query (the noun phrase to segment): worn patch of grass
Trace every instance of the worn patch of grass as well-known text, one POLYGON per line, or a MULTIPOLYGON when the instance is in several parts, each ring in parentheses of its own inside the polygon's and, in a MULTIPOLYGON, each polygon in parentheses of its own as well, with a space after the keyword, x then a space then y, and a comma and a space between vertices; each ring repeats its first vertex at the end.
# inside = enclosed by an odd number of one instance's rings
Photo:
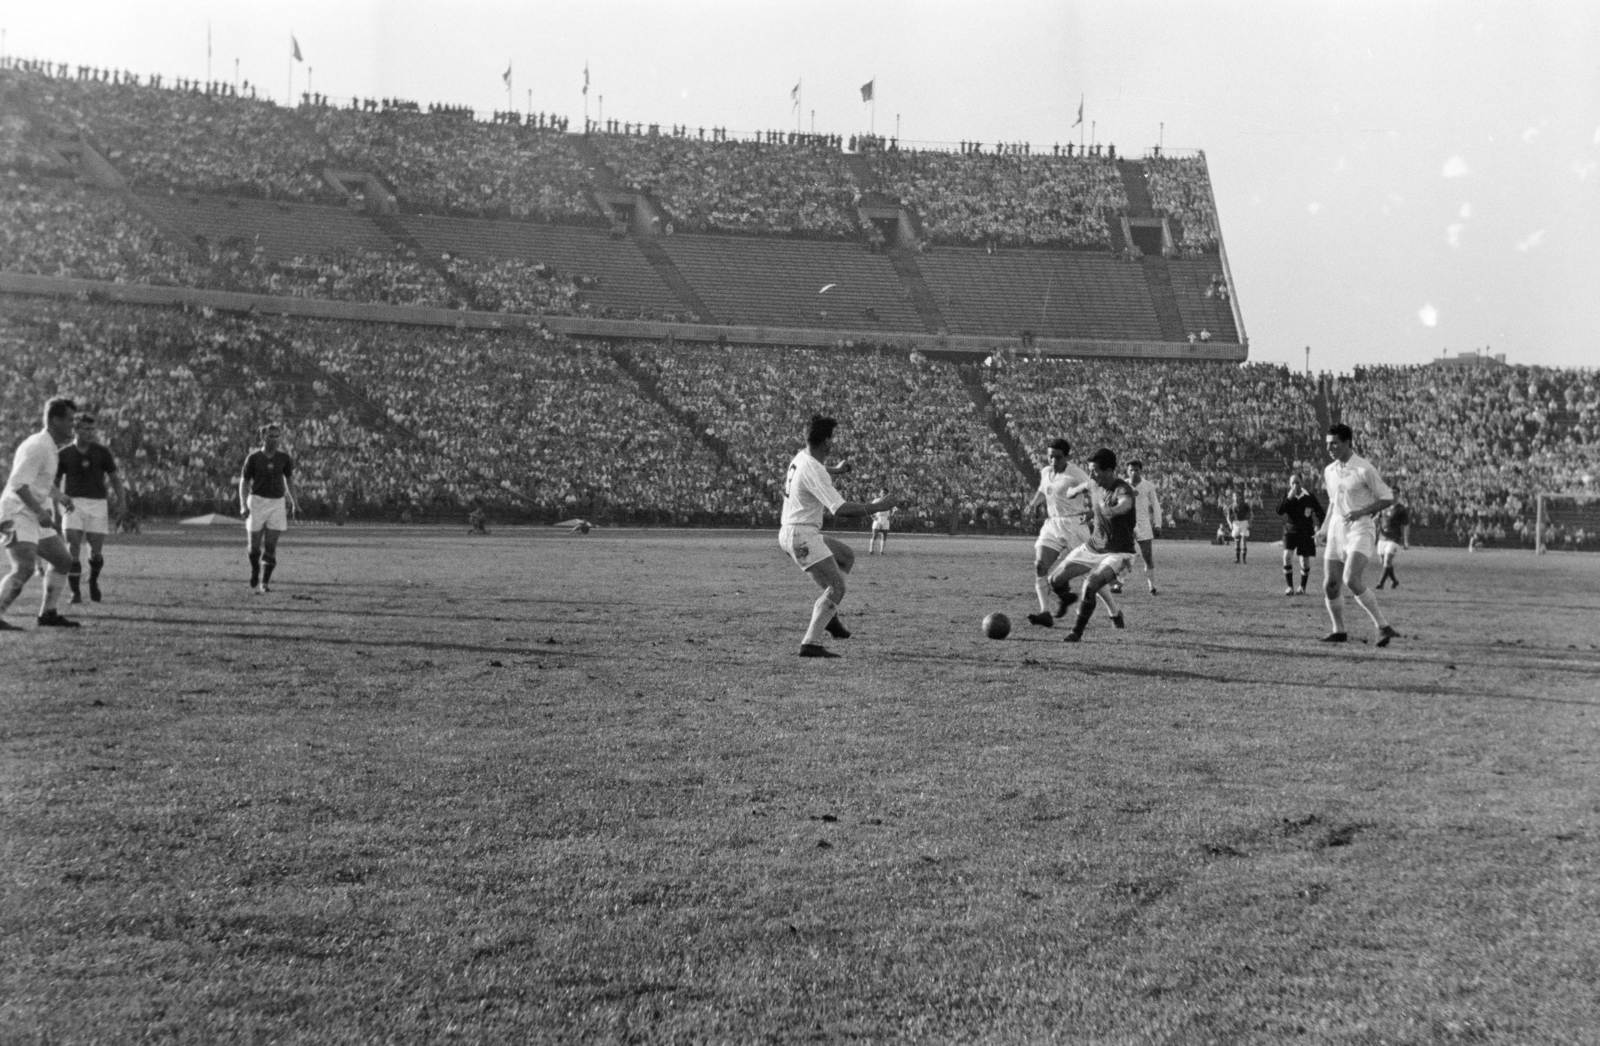
MULTIPOLYGON (((1236 568, 1227 549, 1163 543, 1161 597, 1128 586, 1126 633, 1098 618, 1080 647, 1025 623, 1004 643, 981 637, 983 614, 1033 610, 1026 541, 896 536, 889 557, 861 557, 844 610, 857 634, 833 663, 793 657, 814 593, 765 534, 505 531, 474 541, 428 529, 342 528, 291 533, 273 596, 248 598, 236 536, 151 533, 108 550, 107 603, 86 608, 81 634, 6 634, 0 652, 0 1036, 4 1041, 578 1041, 1587 1042, 1600 1024, 1596 719, 1600 706, 1600 560, 1416 550, 1400 562, 1404 588, 1381 596, 1405 637, 1389 650, 1323 647, 1321 600, 1284 599, 1274 557, 1236 568)), ((1371 628, 1352 606, 1353 635, 1371 628)))

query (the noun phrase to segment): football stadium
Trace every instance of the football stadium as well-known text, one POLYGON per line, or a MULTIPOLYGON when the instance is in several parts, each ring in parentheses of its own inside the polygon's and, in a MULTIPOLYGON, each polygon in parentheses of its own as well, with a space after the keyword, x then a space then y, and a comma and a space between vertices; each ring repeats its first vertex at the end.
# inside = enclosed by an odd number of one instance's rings
POLYGON ((1054 141, 920 142, 882 131, 806 129, 796 82, 793 126, 753 131, 591 114, 587 65, 580 113, 519 104, 506 66, 506 107, 315 92, 294 38, 288 95, 240 79, 104 68, 72 56, 0 56, 0 438, 12 470, 0 517, 11 572, 0 591, 4 874, 0 1040, 11 1042, 605 1042, 1582 1043, 1600 1027, 1595 718, 1600 691, 1600 386, 1593 366, 1531 365, 1488 350, 1330 371, 1261 361, 1246 310, 1274 311, 1231 267, 1219 175, 1205 148, 1121 145, 1070 126, 1054 141))

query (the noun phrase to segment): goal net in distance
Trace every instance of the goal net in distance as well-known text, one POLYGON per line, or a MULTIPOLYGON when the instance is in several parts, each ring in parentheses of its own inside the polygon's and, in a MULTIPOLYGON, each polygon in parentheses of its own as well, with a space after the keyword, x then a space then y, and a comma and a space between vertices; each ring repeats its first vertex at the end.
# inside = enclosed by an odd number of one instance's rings
POLYGON ((1538 493, 1537 499, 1535 554, 1543 554, 1551 548, 1578 549, 1591 549, 1600 543, 1600 492, 1547 491, 1538 493))

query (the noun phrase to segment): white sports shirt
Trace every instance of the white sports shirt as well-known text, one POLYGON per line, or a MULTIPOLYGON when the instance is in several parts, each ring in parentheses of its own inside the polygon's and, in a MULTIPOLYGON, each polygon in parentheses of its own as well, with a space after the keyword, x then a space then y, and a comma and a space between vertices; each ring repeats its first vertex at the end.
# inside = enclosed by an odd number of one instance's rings
POLYGON ((25 486, 32 490, 36 501, 48 509, 51 504, 50 491, 55 482, 59 461, 59 453, 54 439, 47 430, 42 430, 24 440, 18 447, 4 493, 0 497, 0 515, 9 516, 20 510, 26 511, 26 506, 14 490, 20 486, 25 486))
POLYGON ((801 450, 791 462, 785 479, 785 496, 781 517, 781 526, 803 525, 820 528, 826 512, 834 512, 846 501, 837 491, 827 470, 808 450, 801 450))
POLYGON ((1137 524, 1139 528, 1159 529, 1162 525, 1162 513, 1155 486, 1150 479, 1144 478, 1134 486, 1137 524))
MULTIPOLYGON (((1362 457, 1353 454, 1346 462, 1331 461, 1325 469, 1325 484, 1330 498, 1328 520, 1343 523, 1345 513, 1366 509, 1380 500, 1392 499, 1393 495, 1373 465, 1362 457)), ((1372 516, 1368 516, 1357 522, 1376 523, 1372 516)))
POLYGON ((1079 494, 1069 498, 1064 493, 1072 487, 1089 482, 1089 475, 1076 466, 1069 463, 1059 473, 1049 466, 1042 470, 1039 491, 1044 495, 1048 518, 1060 518, 1079 523, 1090 510, 1086 494, 1079 494))

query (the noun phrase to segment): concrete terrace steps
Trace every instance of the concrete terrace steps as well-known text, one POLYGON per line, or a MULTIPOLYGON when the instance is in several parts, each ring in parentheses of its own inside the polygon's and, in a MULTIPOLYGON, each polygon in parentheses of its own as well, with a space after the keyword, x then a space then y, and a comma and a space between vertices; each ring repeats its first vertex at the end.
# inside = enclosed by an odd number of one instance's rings
POLYGON ((637 236, 634 239, 642 255, 677 298, 690 312, 696 322, 718 323, 717 314, 700 296, 693 285, 678 268, 670 254, 654 238, 637 236))
POLYGON ((635 242, 625 237, 615 237, 603 229, 579 226, 544 225, 514 220, 473 219, 404 214, 399 219, 420 244, 437 254, 445 251, 477 261, 513 258, 547 263, 563 273, 598 276, 600 286, 583 292, 583 299, 592 305, 617 317, 632 317, 644 312, 659 315, 684 311, 677 297, 643 255, 635 242))
POLYGON ((1184 325, 1184 318, 1173 290, 1169 265, 1166 259, 1158 256, 1147 255, 1140 259, 1140 267, 1148 288, 1153 308, 1160 326, 1160 335, 1163 340, 1174 341, 1185 340, 1187 332, 1184 325))
POLYGON ((943 332, 949 328, 936 297, 924 278, 914 254, 905 248, 894 248, 889 253, 890 262, 908 289, 911 301, 925 329, 933 333, 943 332))
POLYGON ((750 325, 846 329, 858 331, 908 332, 924 329, 904 285, 886 255, 870 253, 857 243, 680 234, 658 240, 660 247, 723 323, 750 325))
POLYGON ((941 248, 918 257, 917 263, 953 335, 1015 335, 1024 330, 1049 338, 1163 340, 1161 328, 1140 266, 1103 252, 1001 251, 991 255, 977 248, 941 248))

